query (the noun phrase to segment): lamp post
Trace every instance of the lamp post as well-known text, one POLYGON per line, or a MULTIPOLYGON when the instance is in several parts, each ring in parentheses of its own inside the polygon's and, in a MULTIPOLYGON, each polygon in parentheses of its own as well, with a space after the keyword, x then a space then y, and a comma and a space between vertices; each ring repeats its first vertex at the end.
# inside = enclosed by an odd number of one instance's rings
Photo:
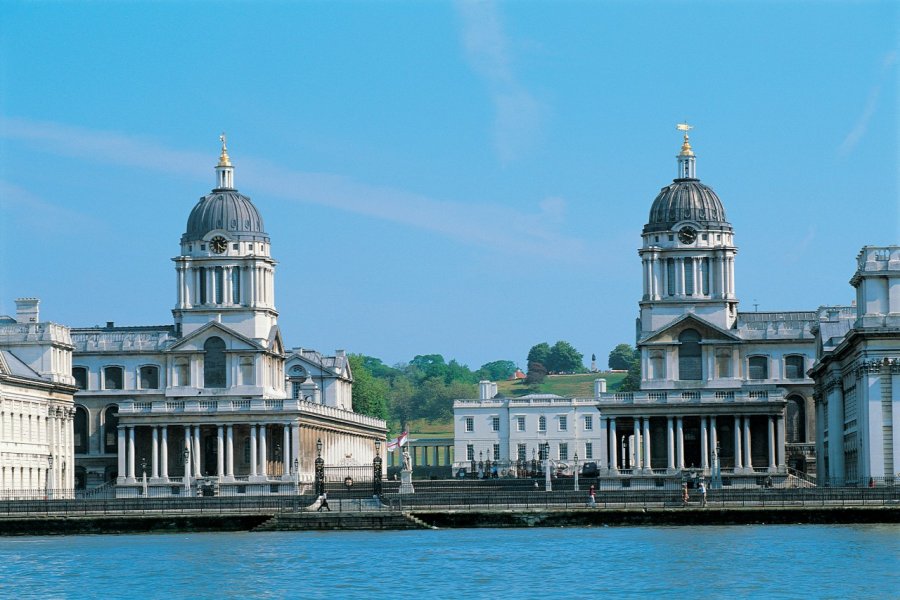
POLYGON ((142 458, 141 462, 142 472, 142 481, 143 495, 146 499, 148 492, 148 486, 146 469, 147 465, 147 461, 146 458, 142 458))
POLYGON ((183 452, 184 472, 184 477, 185 497, 190 495, 190 461, 190 451, 189 447, 185 447, 183 452))
POLYGON ((317 456, 315 460, 315 491, 318 496, 320 496, 325 493, 325 484, 324 461, 322 457, 322 452, 323 444, 321 439, 319 438, 316 444, 317 456))
POLYGON ((479 478, 483 478, 484 474, 484 472, 483 451, 479 451, 478 475, 479 478))
POLYGON ((549 447, 545 447, 542 451, 542 454, 544 454, 544 461, 545 483, 545 491, 549 492, 552 491, 551 472, 551 461, 549 455, 549 447))
POLYGON ((373 459, 373 494, 379 497, 382 493, 382 460, 380 452, 381 450, 381 441, 376 439, 375 442, 375 455, 373 459))
POLYGON ((293 461, 293 473, 295 481, 295 482, 299 483, 299 462, 298 458, 295 457, 293 461))
POLYGON ((532 453, 531 476, 535 476, 537 471, 536 450, 535 448, 532 449, 532 453))
POLYGON ((579 491, 579 462, 577 450, 574 455, 574 466, 575 470, 574 473, 574 491, 579 491))
POLYGON ((721 468, 719 456, 720 450, 720 444, 718 440, 717 441, 713 451, 713 456, 712 475, 710 485, 711 489, 719 489, 722 487, 721 468))
POLYGON ((53 479, 53 467, 54 459, 52 455, 49 455, 48 458, 49 467, 48 472, 48 480, 47 482, 48 494, 47 494, 50 499, 53 499, 54 486, 53 479))

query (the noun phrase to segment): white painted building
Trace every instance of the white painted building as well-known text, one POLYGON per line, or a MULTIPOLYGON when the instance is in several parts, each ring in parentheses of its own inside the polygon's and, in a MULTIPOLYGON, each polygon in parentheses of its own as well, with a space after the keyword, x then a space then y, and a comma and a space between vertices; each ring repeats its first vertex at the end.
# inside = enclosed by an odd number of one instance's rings
POLYGON ((216 189, 199 200, 190 213, 175 263, 177 291, 172 325, 155 326, 74 328, 71 336, 76 349, 71 370, 79 389, 76 395, 76 458, 80 488, 114 484, 118 496, 152 495, 171 496, 218 488, 220 493, 276 494, 296 492, 297 485, 312 482, 317 439, 323 441, 323 457, 328 465, 372 465, 375 441, 386 439, 385 421, 352 412, 352 374, 343 351, 330 358, 309 350, 286 351, 278 325, 274 291, 276 265, 260 213, 250 199, 234 189, 234 170, 224 144, 216 172, 216 189))
POLYGON ((45 498, 70 497, 74 486, 73 419, 74 415, 73 396, 75 389, 71 373, 72 343, 68 327, 50 322, 40 322, 39 300, 35 298, 16 299, 17 317, 0 316, 0 498, 45 498))
POLYGON ((856 307, 825 307, 817 327, 817 360, 810 372, 816 385, 817 451, 821 457, 818 466, 818 477, 833 484, 870 485, 893 484, 900 475, 900 397, 900 246, 865 246, 857 256, 857 270, 849 282, 856 290, 856 307))

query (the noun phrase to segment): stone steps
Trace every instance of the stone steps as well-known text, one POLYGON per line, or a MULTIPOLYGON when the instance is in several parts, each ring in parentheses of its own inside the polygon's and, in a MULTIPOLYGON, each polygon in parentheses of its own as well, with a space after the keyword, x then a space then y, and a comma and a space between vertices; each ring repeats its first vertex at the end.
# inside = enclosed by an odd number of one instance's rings
POLYGON ((278 514, 256 527, 253 531, 282 531, 315 530, 402 530, 434 528, 416 518, 401 512, 383 511, 385 512, 314 512, 284 513, 278 514))

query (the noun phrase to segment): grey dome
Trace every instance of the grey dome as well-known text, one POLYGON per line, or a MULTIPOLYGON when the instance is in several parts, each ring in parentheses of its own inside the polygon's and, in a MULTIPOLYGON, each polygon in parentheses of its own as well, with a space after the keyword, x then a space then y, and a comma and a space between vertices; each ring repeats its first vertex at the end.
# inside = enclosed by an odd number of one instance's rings
POLYGON ((679 222, 687 220, 693 221, 705 228, 712 229, 731 230, 731 225, 726 220, 724 208, 721 201, 713 190, 696 179, 675 179, 673 183, 663 188, 652 204, 648 223, 644 228, 645 233, 653 231, 668 231, 679 222))
POLYGON ((234 190, 218 189, 200 199, 191 212, 188 219, 186 231, 181 241, 200 240, 209 232, 215 230, 222 230, 253 239, 268 240, 268 236, 265 232, 262 218, 259 212, 250 199, 234 190))

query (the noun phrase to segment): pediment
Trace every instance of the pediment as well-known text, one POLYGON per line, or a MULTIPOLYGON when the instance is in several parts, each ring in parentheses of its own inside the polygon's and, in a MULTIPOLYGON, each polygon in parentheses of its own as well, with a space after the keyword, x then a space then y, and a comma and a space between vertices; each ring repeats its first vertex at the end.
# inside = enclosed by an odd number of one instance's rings
POLYGON ((180 340, 167 350, 171 352, 202 352, 207 341, 214 336, 224 340, 226 351, 259 351, 264 349, 260 344, 217 322, 210 322, 180 340))
POLYGON ((687 329, 694 329, 699 333, 703 342, 719 341, 724 342, 742 342, 741 338, 736 335, 705 320, 692 313, 688 313, 676 319, 662 328, 649 334, 638 342, 639 345, 657 343, 678 343, 679 335, 687 329))

